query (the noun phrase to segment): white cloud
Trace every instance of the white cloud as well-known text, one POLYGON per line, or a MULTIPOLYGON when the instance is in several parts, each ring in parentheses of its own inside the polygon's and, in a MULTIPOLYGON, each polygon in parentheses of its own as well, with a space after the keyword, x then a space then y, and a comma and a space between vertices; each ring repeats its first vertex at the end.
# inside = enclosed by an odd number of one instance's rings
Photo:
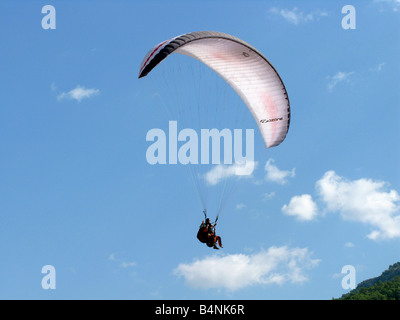
POLYGON ((138 264, 135 262, 122 262, 121 265, 121 267, 125 268, 132 267, 136 266, 138 264))
POLYGON ((369 70, 371 71, 378 72, 382 71, 384 66, 385 66, 385 64, 387 63, 384 62, 380 63, 375 67, 370 68, 369 70))
POLYGON ((252 285, 283 284, 287 282, 294 283, 302 283, 308 280, 304 270, 310 269, 317 266, 320 260, 311 258, 312 253, 306 248, 291 248, 285 246, 281 247, 271 247, 266 251, 250 255, 243 254, 217 255, 209 256, 201 260, 197 260, 189 264, 181 264, 173 271, 176 275, 184 277, 186 285, 198 289, 226 289, 230 291, 235 291, 252 285))
POLYGON ((307 221, 314 220, 318 213, 318 209, 316 203, 312 199, 311 195, 307 194, 302 195, 298 196, 293 196, 288 205, 284 205, 281 210, 284 213, 288 215, 295 216, 298 220, 307 221))
POLYGON ((274 198, 275 194, 275 192, 271 191, 273 192, 265 193, 263 196, 263 200, 264 200, 266 201, 271 199, 274 198))
POLYGON ((350 77, 355 73, 353 72, 337 72, 336 74, 332 76, 328 76, 329 81, 330 80, 328 84, 328 90, 331 91, 338 83, 343 82, 350 83, 350 77))
POLYGON ((128 268, 137 266, 137 263, 132 261, 123 261, 122 259, 118 258, 116 253, 111 253, 108 257, 109 260, 114 262, 115 263, 119 263, 119 266, 123 268, 128 268))
POLYGON ((251 177, 254 170, 257 166, 257 162, 250 161, 246 161, 245 165, 240 164, 226 165, 216 165, 209 171, 204 175, 204 178, 209 185, 215 185, 224 180, 228 178, 235 177, 235 176, 240 177, 244 176, 247 177, 251 177))
POLYGON ((301 11, 296 7, 291 10, 287 9, 280 9, 276 7, 274 7, 269 10, 270 13, 281 16, 282 17, 287 21, 295 25, 302 23, 319 20, 320 18, 328 16, 328 13, 324 11, 318 10, 313 11, 306 13, 305 13, 301 11))
POLYGON ((382 5, 386 5, 390 7, 391 8, 393 12, 399 12, 400 8, 400 0, 374 0, 374 2, 382 5))
POLYGON ((336 174, 334 171, 328 171, 324 175, 316 184, 317 191, 326 205, 328 211, 333 212, 338 211, 344 220, 360 222, 369 225, 374 228, 368 236, 371 240, 390 239, 400 237, 400 197, 398 192, 394 190, 385 190, 387 185, 385 182, 362 178, 358 180, 349 180, 336 174))
MULTIPOLYGON (((83 99, 92 97, 93 96, 97 95, 101 92, 100 91, 99 89, 89 88, 82 87, 78 85, 77 87, 73 89, 68 92, 64 92, 60 93, 57 97, 57 100, 60 101, 66 99, 73 99, 79 102, 83 99)), ((53 91, 53 87, 52 85, 52 89, 53 91)))
POLYGON ((268 181, 275 182, 280 184, 284 184, 287 182, 287 178, 291 178, 295 176, 295 168, 289 171, 287 170, 281 170, 276 166, 272 163, 276 162, 271 157, 266 163, 265 168, 266 174, 265 179, 268 181))
POLYGON ((240 203, 236 205, 236 210, 240 210, 246 208, 246 205, 242 203, 240 203))

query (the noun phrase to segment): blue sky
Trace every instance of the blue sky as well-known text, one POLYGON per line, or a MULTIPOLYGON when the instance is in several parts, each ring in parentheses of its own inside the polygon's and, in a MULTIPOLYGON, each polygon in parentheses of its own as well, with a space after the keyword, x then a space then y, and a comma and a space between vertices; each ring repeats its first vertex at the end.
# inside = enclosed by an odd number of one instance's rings
POLYGON ((377 275, 400 258, 400 172, 399 168, 400 70, 400 1, 237 1, 49 1, 6 1, 0 3, 1 20, 0 123, 0 275, 0 299, 331 299, 348 291, 341 287, 343 265, 354 265, 358 282, 377 275), (255 159, 257 166, 250 178, 237 181, 237 191, 219 220, 218 233, 222 236, 224 248, 216 252, 199 243, 194 236, 203 217, 195 191, 183 165, 150 165, 146 160, 146 133, 153 128, 168 128, 168 117, 161 117, 153 97, 156 91, 149 79, 137 79, 139 66, 145 54, 156 44, 180 34, 203 30, 221 31, 234 35, 253 45, 272 62, 285 83, 291 103, 291 124, 287 138, 277 148, 265 149, 255 122, 245 116, 240 128, 255 128, 255 159), (56 10, 56 30, 43 30, 41 7, 50 3, 56 10), (352 4, 356 10, 356 30, 342 29, 342 6, 352 4), (54 265, 56 272, 56 290, 44 290, 41 285, 44 265, 54 265))

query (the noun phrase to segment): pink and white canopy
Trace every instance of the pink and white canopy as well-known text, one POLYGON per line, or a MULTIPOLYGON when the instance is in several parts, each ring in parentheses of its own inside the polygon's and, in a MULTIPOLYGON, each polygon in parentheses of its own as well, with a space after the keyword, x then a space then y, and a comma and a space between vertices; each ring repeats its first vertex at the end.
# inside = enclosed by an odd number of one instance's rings
POLYGON ((150 71, 169 55, 175 52, 192 57, 202 62, 217 73, 236 91, 247 106, 257 123, 267 148, 279 145, 286 137, 290 121, 290 106, 288 96, 284 85, 280 77, 272 65, 262 54, 249 44, 233 36, 219 32, 202 31, 184 34, 162 42, 149 51, 141 63, 139 74, 139 78, 146 76, 150 71))

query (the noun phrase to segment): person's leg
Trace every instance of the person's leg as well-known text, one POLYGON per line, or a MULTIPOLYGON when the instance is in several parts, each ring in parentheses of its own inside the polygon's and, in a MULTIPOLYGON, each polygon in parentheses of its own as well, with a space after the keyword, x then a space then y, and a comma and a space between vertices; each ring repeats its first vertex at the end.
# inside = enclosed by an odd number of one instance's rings
POLYGON ((218 235, 216 238, 220 247, 222 248, 223 247, 221 241, 221 239, 218 235))

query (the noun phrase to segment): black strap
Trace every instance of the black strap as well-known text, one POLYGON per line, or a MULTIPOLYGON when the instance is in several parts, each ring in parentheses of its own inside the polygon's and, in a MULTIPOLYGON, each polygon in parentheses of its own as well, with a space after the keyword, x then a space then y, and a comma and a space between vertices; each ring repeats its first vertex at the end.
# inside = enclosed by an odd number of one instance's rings
MULTIPOLYGON (((219 218, 219 214, 218 214, 214 223, 213 222, 214 228, 215 231, 215 226, 219 218)), ((205 215, 205 220, 207 220, 207 212, 205 208, 203 211, 204 217, 205 215)))

